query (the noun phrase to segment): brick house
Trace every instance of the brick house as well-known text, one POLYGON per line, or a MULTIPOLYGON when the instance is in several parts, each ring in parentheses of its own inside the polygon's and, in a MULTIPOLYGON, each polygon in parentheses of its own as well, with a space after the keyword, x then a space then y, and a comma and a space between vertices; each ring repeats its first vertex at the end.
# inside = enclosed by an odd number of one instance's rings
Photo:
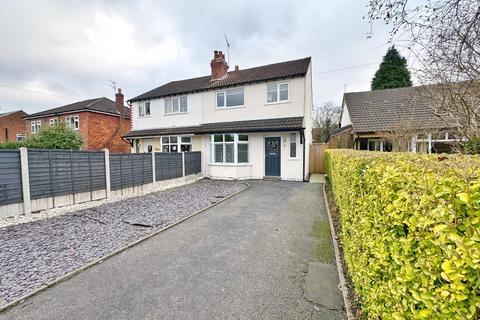
POLYGON ((24 139, 26 134, 25 123, 24 117, 29 115, 22 110, 18 110, 14 111, 0 114, 0 143, 7 142, 18 141, 24 139))
POLYGON ((35 113, 25 117, 27 133, 36 134, 42 126, 54 125, 62 121, 74 130, 78 130, 84 139, 84 144, 83 149, 88 150, 98 150, 106 148, 115 153, 129 153, 131 149, 129 143, 121 137, 131 130, 131 113, 130 109, 124 105, 124 96, 119 88, 116 94, 116 101, 103 97, 76 102, 71 104, 35 113))

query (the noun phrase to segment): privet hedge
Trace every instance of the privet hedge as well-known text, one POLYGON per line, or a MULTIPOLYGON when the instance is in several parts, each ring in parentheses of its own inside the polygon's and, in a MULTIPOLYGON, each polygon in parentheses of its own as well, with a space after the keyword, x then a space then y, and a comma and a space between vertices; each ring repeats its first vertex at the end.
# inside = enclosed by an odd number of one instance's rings
POLYGON ((480 158, 475 156, 445 156, 391 153, 364 152, 348 150, 327 150, 326 155, 327 169, 336 202, 339 209, 342 228, 341 237, 347 267, 356 291, 362 302, 362 307, 368 319, 480 319, 480 158))

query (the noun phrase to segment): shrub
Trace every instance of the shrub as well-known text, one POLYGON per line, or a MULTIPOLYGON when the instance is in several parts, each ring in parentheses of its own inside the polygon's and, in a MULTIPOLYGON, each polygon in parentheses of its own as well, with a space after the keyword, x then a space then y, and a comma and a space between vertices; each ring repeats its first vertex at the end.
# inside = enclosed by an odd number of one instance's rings
POLYGON ((83 137, 77 132, 72 130, 62 123, 61 124, 41 128, 40 132, 36 134, 28 136, 27 140, 16 142, 8 142, 0 144, 0 149, 16 149, 21 147, 47 149, 71 149, 76 150, 80 149, 83 144, 83 137))
POLYGON ((398 153, 394 154, 345 150, 326 150, 326 160, 329 179, 340 214, 341 226, 341 239, 348 271, 367 317, 373 319, 480 319, 480 158, 476 156, 441 156, 398 153))
POLYGON ((465 152, 468 154, 480 154, 480 137, 475 137, 471 139, 464 145, 465 152))

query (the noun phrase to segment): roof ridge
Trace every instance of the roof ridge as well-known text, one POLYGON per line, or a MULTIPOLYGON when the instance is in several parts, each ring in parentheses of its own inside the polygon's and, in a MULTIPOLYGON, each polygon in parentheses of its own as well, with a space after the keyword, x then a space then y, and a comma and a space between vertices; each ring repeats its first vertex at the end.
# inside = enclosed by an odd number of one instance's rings
POLYGON ((87 99, 90 100, 94 100, 94 101, 90 103, 85 106, 87 109, 91 107, 99 102, 104 99, 108 99, 105 97, 98 97, 100 98, 87 99))

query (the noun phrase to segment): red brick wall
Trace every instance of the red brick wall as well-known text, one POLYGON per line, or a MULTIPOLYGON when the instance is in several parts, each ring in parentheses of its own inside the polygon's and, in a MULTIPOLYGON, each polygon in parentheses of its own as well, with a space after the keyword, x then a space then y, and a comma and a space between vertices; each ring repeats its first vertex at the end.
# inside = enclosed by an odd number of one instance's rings
POLYGON ((24 111, 18 111, 11 114, 0 117, 0 143, 8 141, 16 141, 17 134, 25 134, 27 133, 25 125, 25 120, 21 118, 27 115, 24 111))
POLYGON ((113 153, 130 153, 131 149, 130 144, 122 139, 121 137, 131 129, 131 124, 130 117, 118 117, 95 113, 88 113, 88 143, 86 143, 86 148, 94 150, 108 148, 113 153))
MULTIPOLYGON (((126 132, 130 131, 131 127, 131 122, 130 117, 121 117, 92 112, 77 112, 79 113, 74 113, 58 116, 59 121, 64 121, 67 116, 79 115, 80 127, 79 131, 84 140, 83 149, 90 150, 100 150, 105 148, 109 149, 111 153, 130 153, 131 149, 130 144, 121 138, 126 132)), ((42 120, 42 127, 49 125, 49 119, 55 117, 43 117, 45 118, 34 119, 35 121, 42 120)), ((26 127, 29 133, 31 133, 31 124, 30 120, 27 120, 26 127)))

